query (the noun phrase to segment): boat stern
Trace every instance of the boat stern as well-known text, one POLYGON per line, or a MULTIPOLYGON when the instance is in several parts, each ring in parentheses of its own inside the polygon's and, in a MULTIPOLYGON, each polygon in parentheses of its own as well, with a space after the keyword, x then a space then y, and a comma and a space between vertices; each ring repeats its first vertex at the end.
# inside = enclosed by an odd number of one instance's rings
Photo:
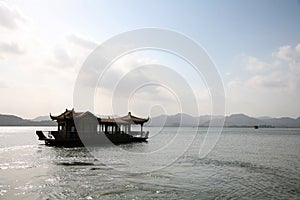
POLYGON ((48 138, 44 135, 43 131, 36 131, 36 135, 38 136, 38 140, 45 140, 48 138))

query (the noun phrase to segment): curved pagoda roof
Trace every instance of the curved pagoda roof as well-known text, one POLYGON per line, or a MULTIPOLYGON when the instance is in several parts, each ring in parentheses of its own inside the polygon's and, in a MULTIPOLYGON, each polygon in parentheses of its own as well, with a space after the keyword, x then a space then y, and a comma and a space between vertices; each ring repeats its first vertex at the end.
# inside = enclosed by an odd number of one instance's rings
MULTIPOLYGON (((98 121, 101 123, 111 123, 130 124, 143 124, 149 120, 149 116, 148 118, 141 118, 131 115, 131 112, 129 112, 126 116, 115 118, 101 118, 97 117, 98 121)), ((67 119, 72 119, 76 117, 83 117, 89 115, 95 116, 93 114, 88 111, 84 112, 75 112, 74 109, 70 110, 66 109, 65 112, 64 112, 57 116, 52 116, 50 112, 50 118, 53 120, 59 121, 63 121, 67 119)))
POLYGON ((55 116, 52 116, 50 112, 50 117, 52 120, 56 120, 58 121, 68 119, 73 119, 73 118, 81 115, 85 112, 77 112, 77 113, 73 110, 75 109, 69 110, 67 108, 64 112, 59 115, 55 116))
POLYGON ((129 113, 125 116, 118 118, 119 119, 123 120, 129 123, 140 124, 142 124, 148 121, 149 120, 149 116, 148 118, 140 118, 132 115, 131 112, 127 112, 129 113))

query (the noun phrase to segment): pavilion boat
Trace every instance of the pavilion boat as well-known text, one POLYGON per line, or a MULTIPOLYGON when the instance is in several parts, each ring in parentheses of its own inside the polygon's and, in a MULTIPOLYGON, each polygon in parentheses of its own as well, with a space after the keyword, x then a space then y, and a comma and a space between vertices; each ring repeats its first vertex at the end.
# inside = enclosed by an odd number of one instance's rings
POLYGON ((90 112, 75 112, 74 109, 70 110, 66 109, 66 111, 61 114, 57 116, 53 116, 50 114, 51 119, 57 121, 58 125, 57 131, 36 131, 39 140, 45 141, 45 144, 51 146, 94 146, 106 144, 120 144, 136 142, 146 142, 148 138, 149 132, 143 131, 143 125, 149 120, 149 116, 147 119, 134 116, 129 112, 126 116, 115 118, 105 118, 97 117, 90 112), (131 130, 134 125, 139 125, 140 127, 138 131, 131 130))

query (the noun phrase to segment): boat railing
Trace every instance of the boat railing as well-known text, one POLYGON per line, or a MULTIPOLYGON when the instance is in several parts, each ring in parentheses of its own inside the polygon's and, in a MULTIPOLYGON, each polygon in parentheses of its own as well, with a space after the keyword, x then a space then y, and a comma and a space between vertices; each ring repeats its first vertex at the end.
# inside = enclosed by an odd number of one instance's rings
POLYGON ((58 131, 41 131, 45 134, 43 135, 47 135, 47 138, 50 139, 55 139, 56 134, 57 136, 58 131))
POLYGON ((150 131, 131 131, 130 134, 131 135, 135 137, 139 137, 148 138, 149 132, 150 131))

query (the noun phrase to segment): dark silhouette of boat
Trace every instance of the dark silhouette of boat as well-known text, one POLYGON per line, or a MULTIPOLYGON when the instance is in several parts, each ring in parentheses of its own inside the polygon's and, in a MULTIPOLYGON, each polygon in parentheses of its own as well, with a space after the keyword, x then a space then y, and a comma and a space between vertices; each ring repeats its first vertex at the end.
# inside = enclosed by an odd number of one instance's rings
POLYGON ((128 115, 122 117, 116 118, 103 118, 97 117, 90 112, 75 112, 74 109, 70 110, 66 109, 66 111, 61 114, 57 116, 53 116, 50 114, 51 119, 57 121, 58 127, 57 131, 50 131, 46 132, 38 130, 36 133, 39 139, 45 141, 45 145, 56 146, 94 146, 106 144, 120 144, 136 142, 146 142, 148 138, 149 132, 143 131, 143 127, 144 123, 148 121, 150 117, 146 118, 141 118, 134 116, 129 112, 128 115), (132 125, 139 125, 140 127, 139 131, 132 131, 132 125))

